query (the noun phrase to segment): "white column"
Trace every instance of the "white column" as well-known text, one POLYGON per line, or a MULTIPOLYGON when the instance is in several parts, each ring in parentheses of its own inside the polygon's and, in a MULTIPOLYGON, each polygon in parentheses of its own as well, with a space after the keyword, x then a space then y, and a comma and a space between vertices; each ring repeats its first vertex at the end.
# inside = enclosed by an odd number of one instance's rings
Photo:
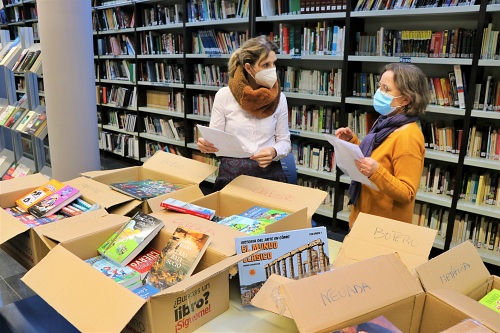
POLYGON ((61 181, 77 178, 80 172, 100 170, 100 158, 99 154, 93 52, 93 38, 91 12, 91 0, 37 0, 44 84, 47 106, 48 129, 52 167, 52 177, 61 181))

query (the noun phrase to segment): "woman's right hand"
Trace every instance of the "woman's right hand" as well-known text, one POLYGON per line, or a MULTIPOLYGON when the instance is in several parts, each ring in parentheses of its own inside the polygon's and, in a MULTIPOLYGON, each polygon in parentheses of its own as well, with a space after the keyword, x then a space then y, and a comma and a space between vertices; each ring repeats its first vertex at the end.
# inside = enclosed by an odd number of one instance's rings
POLYGON ((218 150, 214 145, 203 138, 199 138, 197 142, 198 149, 203 153, 214 153, 218 151, 218 150))
POLYGON ((352 139, 353 135, 353 134, 352 130, 347 127, 342 127, 335 130, 335 136, 339 139, 346 141, 350 141, 352 139))

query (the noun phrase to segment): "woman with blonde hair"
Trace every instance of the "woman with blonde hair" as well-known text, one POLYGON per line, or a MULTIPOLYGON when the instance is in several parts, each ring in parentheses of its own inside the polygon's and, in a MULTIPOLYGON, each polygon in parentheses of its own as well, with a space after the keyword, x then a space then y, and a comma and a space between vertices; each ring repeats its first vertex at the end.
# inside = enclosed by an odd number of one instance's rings
MULTIPOLYGON (((263 37, 257 37, 248 40, 232 54, 228 64, 229 78, 228 87, 223 87, 216 93, 211 114, 210 127, 218 129, 236 135, 242 143, 245 150, 254 153, 250 158, 242 158, 222 157, 217 178, 214 185, 215 192, 221 189, 239 175, 246 175, 284 182, 287 181, 279 160, 287 155, 291 149, 290 135, 288 125, 288 109, 285 96, 281 93, 275 65, 277 46, 263 37)), ((197 144, 202 153, 214 153, 218 151, 217 147, 203 138, 199 138, 197 144)))

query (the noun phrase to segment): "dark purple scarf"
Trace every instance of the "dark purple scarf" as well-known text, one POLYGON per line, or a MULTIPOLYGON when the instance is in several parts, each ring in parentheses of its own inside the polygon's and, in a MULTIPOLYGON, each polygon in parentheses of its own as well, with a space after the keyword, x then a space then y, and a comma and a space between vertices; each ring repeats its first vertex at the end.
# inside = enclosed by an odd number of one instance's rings
MULTIPOLYGON (((415 116, 411 117, 402 114, 398 114, 390 117, 380 115, 370 131, 362 141, 360 144, 360 149, 365 157, 370 157, 373 150, 377 148, 393 131, 404 125, 414 122, 419 118, 415 116)), ((359 197, 361 189, 361 183, 356 181, 352 181, 348 191, 350 198, 350 202, 348 203, 355 205, 359 197)))

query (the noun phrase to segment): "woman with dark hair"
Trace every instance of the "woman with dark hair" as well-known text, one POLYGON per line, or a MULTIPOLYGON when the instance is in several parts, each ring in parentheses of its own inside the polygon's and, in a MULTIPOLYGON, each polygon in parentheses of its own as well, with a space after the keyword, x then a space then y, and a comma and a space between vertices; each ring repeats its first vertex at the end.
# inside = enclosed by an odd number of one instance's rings
MULTIPOLYGON (((221 88, 215 95, 209 126, 236 135, 242 143, 246 151, 255 152, 250 158, 238 158, 222 157, 217 178, 214 185, 216 191, 221 189, 239 175, 246 175, 284 182, 287 180, 279 161, 291 151, 290 135, 288 127, 288 109, 285 96, 281 93, 275 67, 277 46, 263 37, 256 37, 247 41, 237 50, 231 56, 228 67, 229 75, 229 82, 228 87, 221 88)), ((218 151, 217 147, 203 138, 199 138, 197 144, 202 153, 213 153, 218 151)))
POLYGON ((380 216, 411 223, 416 195, 423 169, 425 152, 423 135, 417 123, 418 117, 424 114, 430 101, 430 96, 426 76, 419 68, 411 64, 399 63, 385 65, 376 93, 374 97, 373 106, 380 115, 367 136, 360 142, 357 136, 348 128, 338 128, 335 133, 337 138, 353 143, 358 144, 365 157, 355 162, 360 172, 366 176, 378 187, 378 191, 353 180, 349 189, 350 201, 352 205, 349 223, 351 228, 360 212, 380 216))

